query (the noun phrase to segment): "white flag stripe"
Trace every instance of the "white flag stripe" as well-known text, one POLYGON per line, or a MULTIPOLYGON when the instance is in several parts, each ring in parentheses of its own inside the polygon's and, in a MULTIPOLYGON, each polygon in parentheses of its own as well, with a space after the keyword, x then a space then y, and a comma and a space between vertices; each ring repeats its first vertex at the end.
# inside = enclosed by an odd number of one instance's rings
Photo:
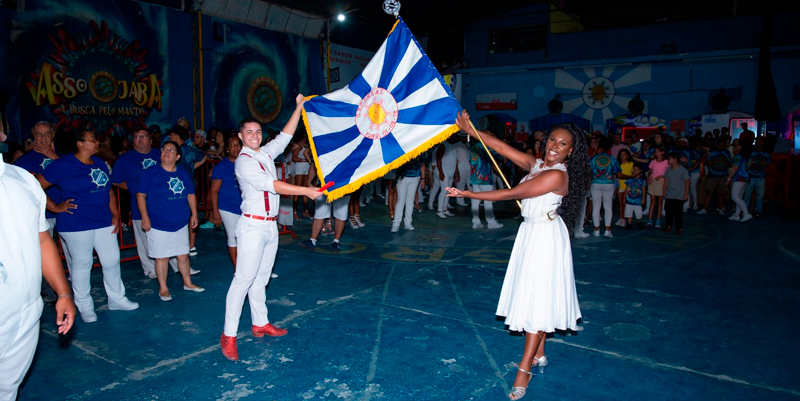
MULTIPOLYGON (((393 131, 393 135, 405 152, 409 152, 426 141, 428 139, 444 131, 452 125, 425 125, 403 124, 397 123, 393 131)), ((453 123, 455 123, 455 117, 453 123)))
POLYGON ((372 145, 367 155, 363 160, 362 164, 355 170, 349 182, 354 182, 359 179, 375 170, 375 166, 380 166, 384 164, 380 140, 373 140, 372 145))
POLYGON ((384 42, 364 69, 361 74, 372 89, 376 88, 379 81, 385 59, 386 41, 384 42))
POLYGON ((407 74, 422 56, 421 53, 413 41, 409 41, 409 45, 406 50, 398 66, 396 71, 386 89, 392 92, 398 84, 405 78, 407 74))
POLYGON ((339 132, 355 125, 355 117, 351 116, 343 117, 322 117, 315 113, 306 111, 309 126, 314 127, 313 137, 315 138, 324 135, 339 132))
POLYGON ((354 151, 364 138, 363 136, 359 135, 348 143, 336 150, 323 155, 318 155, 319 162, 322 170, 323 170, 323 176, 326 177, 333 171, 338 164, 347 158, 354 151))
POLYGON ((420 88, 398 104, 399 110, 410 108, 427 104, 435 100, 448 96, 447 92, 445 91, 440 82, 436 78, 424 86, 420 88))
POLYGON ((360 104, 362 98, 349 90, 349 85, 342 90, 338 90, 327 94, 323 96, 328 99, 333 101, 337 101, 351 104, 356 105, 360 104))

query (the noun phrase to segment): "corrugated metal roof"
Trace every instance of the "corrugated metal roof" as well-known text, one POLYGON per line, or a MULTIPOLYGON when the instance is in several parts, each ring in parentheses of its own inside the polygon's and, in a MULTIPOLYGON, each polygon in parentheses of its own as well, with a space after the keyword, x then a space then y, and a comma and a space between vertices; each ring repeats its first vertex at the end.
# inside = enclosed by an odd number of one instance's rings
POLYGON ((322 36, 326 21, 323 17, 260 0, 205 0, 195 5, 203 14, 273 30, 302 36, 310 38, 318 38, 322 36))

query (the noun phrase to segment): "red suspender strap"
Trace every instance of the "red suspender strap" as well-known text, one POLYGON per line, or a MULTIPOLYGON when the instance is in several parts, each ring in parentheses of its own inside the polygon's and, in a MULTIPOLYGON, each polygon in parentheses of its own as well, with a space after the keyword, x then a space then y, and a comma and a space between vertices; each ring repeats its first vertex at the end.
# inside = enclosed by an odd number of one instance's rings
MULTIPOLYGON (((265 211, 268 212, 270 211, 269 199, 267 191, 263 191, 265 206, 265 211)), ((246 154, 247 153, 241 153, 240 155, 249 157, 255 160, 258 162, 259 166, 262 170, 262 171, 266 172, 266 170, 262 163, 256 159, 255 159, 251 156, 246 154)))

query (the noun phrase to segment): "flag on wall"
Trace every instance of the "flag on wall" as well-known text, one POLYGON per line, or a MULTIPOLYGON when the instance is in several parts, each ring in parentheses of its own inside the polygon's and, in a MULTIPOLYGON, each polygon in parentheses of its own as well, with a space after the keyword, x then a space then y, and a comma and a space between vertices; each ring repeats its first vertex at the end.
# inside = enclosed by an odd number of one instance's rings
POLYGON ((367 183, 382 176, 447 138, 459 128, 454 124, 460 106, 440 75, 400 17, 388 37, 360 75, 356 76, 346 87, 328 94, 311 98, 303 105, 303 114, 318 175, 323 184, 333 181, 333 186, 325 191, 330 201, 352 192, 367 183))

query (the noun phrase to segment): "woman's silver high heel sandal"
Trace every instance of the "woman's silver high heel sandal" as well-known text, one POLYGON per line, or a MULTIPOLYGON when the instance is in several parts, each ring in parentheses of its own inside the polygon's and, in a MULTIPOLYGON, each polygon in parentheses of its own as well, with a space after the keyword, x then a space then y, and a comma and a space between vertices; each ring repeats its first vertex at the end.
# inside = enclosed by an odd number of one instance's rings
MULTIPOLYGON (((512 387, 512 392, 508 395, 509 399, 514 400, 518 400, 522 398, 526 393, 528 387, 512 387)), ((529 375, 529 384, 533 375, 532 372, 525 370, 519 367, 518 370, 529 375)))
POLYGON ((546 356, 543 356, 539 358, 534 357, 534 362, 532 365, 532 369, 535 365, 539 367, 539 373, 542 374, 544 373, 544 368, 548 365, 548 361, 546 356))

